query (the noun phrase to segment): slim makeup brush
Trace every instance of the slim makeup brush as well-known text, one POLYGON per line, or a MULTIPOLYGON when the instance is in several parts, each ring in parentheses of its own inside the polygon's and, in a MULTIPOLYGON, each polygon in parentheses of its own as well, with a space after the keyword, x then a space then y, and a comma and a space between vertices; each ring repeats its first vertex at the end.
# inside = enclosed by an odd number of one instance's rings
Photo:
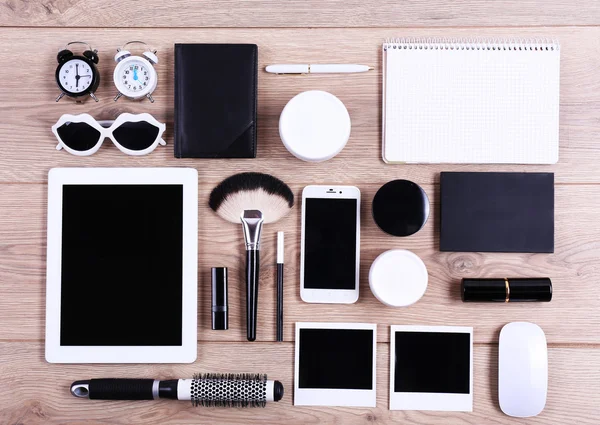
POLYGON ((222 218, 233 223, 242 222, 247 252, 246 273, 246 301, 247 337, 248 341, 254 341, 256 336, 259 274, 259 261, 260 239, 263 223, 271 223, 275 222, 287 214, 294 204, 294 195, 290 188, 282 181, 270 175, 259 173, 252 172, 233 175, 223 181, 212 190, 209 200, 209 206, 222 218))
POLYGON ((277 321, 276 330, 276 342, 283 342, 283 295, 284 289, 283 285, 284 261, 284 232, 280 230, 277 234, 277 306, 276 323, 277 321))

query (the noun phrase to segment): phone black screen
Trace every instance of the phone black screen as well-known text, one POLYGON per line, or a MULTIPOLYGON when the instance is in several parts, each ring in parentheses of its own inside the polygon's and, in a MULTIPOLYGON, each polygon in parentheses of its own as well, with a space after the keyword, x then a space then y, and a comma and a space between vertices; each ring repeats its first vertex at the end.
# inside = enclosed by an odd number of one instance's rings
POLYGON ((183 185, 63 185, 60 342, 64 346, 182 346, 182 301, 183 185))
POLYGON ((304 287, 310 289, 331 289, 354 290, 356 285, 356 247, 357 235, 356 231, 357 211, 357 199, 339 199, 305 198, 305 236, 304 271, 304 287))

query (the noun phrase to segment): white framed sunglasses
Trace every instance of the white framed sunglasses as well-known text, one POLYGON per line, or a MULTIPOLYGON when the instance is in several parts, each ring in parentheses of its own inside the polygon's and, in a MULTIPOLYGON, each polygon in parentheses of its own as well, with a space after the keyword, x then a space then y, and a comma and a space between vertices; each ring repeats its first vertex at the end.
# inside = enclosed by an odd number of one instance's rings
POLYGON ((113 121, 98 121, 89 114, 84 113, 77 115, 65 114, 60 117, 56 124, 52 126, 52 130, 58 141, 57 150, 65 149, 69 153, 79 156, 86 156, 94 154, 100 147, 106 138, 110 139, 119 150, 128 155, 144 155, 153 151, 159 145, 167 145, 162 138, 166 125, 157 121, 153 116, 147 113, 136 114, 124 113, 120 115, 113 121))

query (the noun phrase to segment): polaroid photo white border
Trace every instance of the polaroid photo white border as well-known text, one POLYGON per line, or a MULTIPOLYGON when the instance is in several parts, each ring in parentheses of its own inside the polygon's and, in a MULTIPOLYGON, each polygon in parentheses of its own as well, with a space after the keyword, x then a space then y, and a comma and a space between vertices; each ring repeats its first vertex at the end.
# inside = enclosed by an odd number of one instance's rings
POLYGON ((294 385, 294 405, 299 406, 330 406, 353 407, 376 407, 376 368, 377 328, 377 324, 357 323, 329 323, 307 322, 297 322, 295 334, 295 362, 294 385), (323 389, 299 388, 299 375, 300 329, 332 329, 341 330, 345 329, 356 330, 372 330, 373 334, 373 341, 372 354, 373 358, 372 371, 372 390, 342 389, 323 389))
POLYGON ((425 326, 391 325, 390 348, 390 410, 413 410, 436 411, 453 411, 472 412, 473 408, 473 327, 437 326, 425 326), (470 335, 470 355, 469 378, 469 394, 439 393, 395 392, 395 358, 396 332, 413 332, 466 333, 470 335))

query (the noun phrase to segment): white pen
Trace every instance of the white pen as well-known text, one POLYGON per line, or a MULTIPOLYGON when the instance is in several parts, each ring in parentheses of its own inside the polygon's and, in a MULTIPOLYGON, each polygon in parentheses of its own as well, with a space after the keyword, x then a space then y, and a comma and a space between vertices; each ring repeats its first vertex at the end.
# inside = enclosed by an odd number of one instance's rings
POLYGON ((374 68, 365 65, 349 64, 273 64, 275 65, 270 65, 265 68, 266 72, 278 74, 299 74, 322 73, 359 73, 366 72, 374 68))

